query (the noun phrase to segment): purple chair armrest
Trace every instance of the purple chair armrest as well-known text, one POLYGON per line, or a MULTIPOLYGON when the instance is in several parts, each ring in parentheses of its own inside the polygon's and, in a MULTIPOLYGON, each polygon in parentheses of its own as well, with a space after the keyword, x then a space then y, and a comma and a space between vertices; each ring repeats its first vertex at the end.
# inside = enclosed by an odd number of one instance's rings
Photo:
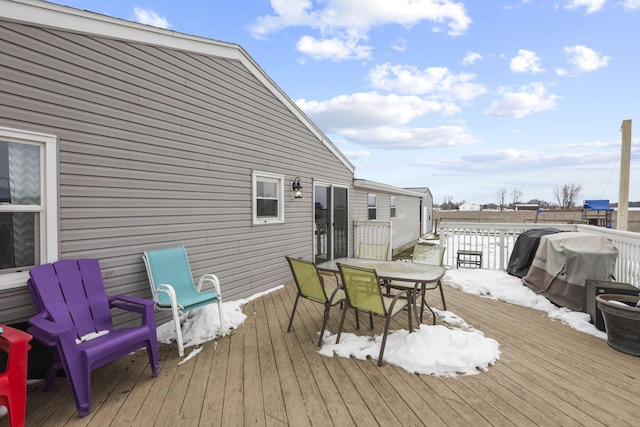
POLYGON ((142 315, 142 324, 155 324, 154 305, 155 305, 154 301, 146 299, 121 295, 108 296, 110 306, 119 308, 124 310, 138 313, 142 315))
POLYGON ((117 306, 130 307, 130 310, 142 312, 146 306, 154 307, 154 301, 147 299, 135 297, 120 295, 117 295, 108 297, 109 303, 113 306, 117 306), (118 303, 117 301, 121 301, 123 303, 118 303))
POLYGON ((45 316, 47 314, 42 312, 33 316, 29 319, 29 323, 31 326, 29 329, 29 333, 35 338, 49 346, 53 346, 60 342, 67 342, 75 344, 75 335, 71 328, 65 328, 49 320, 45 316))

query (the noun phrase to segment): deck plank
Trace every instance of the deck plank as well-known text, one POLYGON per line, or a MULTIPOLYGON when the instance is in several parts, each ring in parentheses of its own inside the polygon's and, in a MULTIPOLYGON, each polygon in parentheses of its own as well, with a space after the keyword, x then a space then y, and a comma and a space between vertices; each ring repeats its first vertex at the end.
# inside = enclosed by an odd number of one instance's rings
POLYGON ((200 418, 203 424, 214 426, 219 426, 223 425, 223 411, 227 389, 227 376, 228 361, 230 357, 231 341, 234 331, 231 335, 219 339, 209 346, 209 350, 211 362, 205 366, 208 370, 208 378, 205 395, 202 396, 203 402, 200 418))
MULTIPOLYGON (((157 378, 151 378, 146 352, 137 352, 92 372, 93 402, 91 415, 80 420, 77 415, 74 401, 65 378, 57 377, 50 392, 42 392, 42 382, 28 385, 27 425, 85 426, 156 425, 174 426, 193 425, 221 426, 234 425, 301 426, 396 425, 419 426, 497 425, 632 426, 640 419, 637 385, 640 374, 640 358, 612 350, 603 339, 582 333, 551 319, 543 312, 465 293, 444 285, 448 308, 474 327, 500 343, 501 357, 494 366, 476 375, 449 377, 411 374, 386 363, 379 368, 374 360, 321 356, 316 345, 323 314, 321 305, 301 300, 291 333, 286 331, 296 291, 293 283, 247 303, 243 308, 248 320, 229 336, 206 343, 196 356, 181 364, 175 343, 160 345, 160 370, 157 378)), ((381 319, 376 319, 373 331, 369 330, 367 318, 356 330, 353 314, 348 314, 344 331, 365 335, 379 334, 382 328, 381 319)), ((340 318, 340 307, 333 307, 327 331, 336 333, 340 318)), ((392 329, 406 328, 406 317, 401 315, 392 324, 392 329)), ((439 307, 439 293, 427 293, 428 302, 439 307)), ((0 427, 8 426, 7 416, 0 419, 0 427)))
POLYGON ((180 424, 185 425, 198 425, 201 421, 201 417, 202 409, 204 404, 203 400, 208 386, 210 376, 216 374, 210 369, 213 357, 214 351, 212 343, 206 343, 201 346, 202 349, 195 358, 190 359, 183 364, 193 364, 192 375, 185 393, 184 400, 180 408, 180 424))
POLYGON ((267 312, 272 339, 274 353, 283 401, 286 409, 286 424, 300 426, 302 427, 311 425, 306 409, 302 391, 299 385, 299 379, 293 373, 292 357, 285 342, 289 335, 286 331, 287 325, 287 310, 284 308, 282 298, 284 290, 269 294, 263 298, 269 299, 273 309, 267 312))
MULTIPOLYGON (((243 351, 245 330, 248 326, 244 324, 238 327, 229 337, 230 345, 227 362, 227 367, 224 393, 220 397, 224 402, 222 414, 221 425, 243 425, 244 419, 243 406, 244 396, 244 349, 243 351)), ((248 390, 250 393, 256 390, 248 390)))
MULTIPOLYGON (((123 407, 129 399, 129 395, 132 391, 143 392, 145 388, 149 390, 150 386, 145 387, 145 382, 148 386, 152 381, 144 381, 144 376, 151 380, 151 371, 146 350, 141 350, 122 358, 123 361, 129 361, 121 377, 113 377, 119 379, 113 388, 113 392, 102 401, 99 409, 92 404, 92 413, 99 412, 101 419, 117 419, 125 414, 121 414, 123 407)), ((96 418, 94 414, 92 418, 96 418)))
MULTIPOLYGON (((243 390, 263 390, 262 381, 262 373, 259 355, 257 319, 256 305, 255 301, 247 302, 245 311, 247 318, 244 323, 243 362, 244 362, 243 371, 243 390)), ((265 394, 243 393, 243 422, 245 425, 258 426, 266 426, 264 402, 262 397, 265 394)))
POLYGON ((269 316, 269 311, 273 310, 273 304, 267 304, 271 301, 265 297, 255 300, 254 308, 256 315, 256 323, 257 343, 258 347, 257 350, 260 363, 260 369, 262 393, 262 397, 266 426, 281 426, 286 425, 286 412, 280 384, 278 380, 278 368, 275 357, 273 346, 274 332, 276 336, 283 334, 278 325, 273 331, 271 329, 274 319, 269 316))
MULTIPOLYGON (((153 388, 157 380, 151 376, 151 370, 146 352, 138 352, 137 354, 140 359, 146 363, 145 368, 142 373, 138 377, 136 384, 132 386, 118 412, 115 416, 112 425, 116 425, 120 422, 126 425, 133 425, 136 421, 140 421, 148 418, 143 411, 142 404, 145 400, 153 398, 162 392, 153 388)), ((177 346, 164 345, 160 345, 159 350, 159 367, 158 374, 164 369, 170 354, 177 354, 177 346)))
MULTIPOLYGON (((312 425, 332 425, 331 417, 327 408, 325 398, 320 390, 313 369, 314 368, 307 357, 312 356, 314 360, 318 360, 315 351, 311 353, 309 345, 313 344, 313 340, 309 340, 303 333, 301 337, 294 333, 285 333, 285 341, 290 356, 293 370, 298 380, 298 385, 302 394, 302 398, 307 402, 314 401, 319 403, 307 407, 307 414, 309 421, 312 425)), ((288 324, 288 312, 287 308, 293 306, 293 300, 290 305, 281 300, 280 311, 281 315, 279 317, 281 329, 285 332, 288 324)), ((304 323, 297 328, 304 330, 304 323)))

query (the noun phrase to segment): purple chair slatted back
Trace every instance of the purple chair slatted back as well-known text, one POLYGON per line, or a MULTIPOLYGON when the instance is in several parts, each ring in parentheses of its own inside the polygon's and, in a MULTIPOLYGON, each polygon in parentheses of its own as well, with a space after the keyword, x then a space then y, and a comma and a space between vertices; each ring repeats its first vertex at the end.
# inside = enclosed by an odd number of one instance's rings
POLYGON ((112 315, 110 305, 107 296, 104 283, 102 278, 100 266, 98 260, 94 259, 79 259, 78 263, 83 279, 87 298, 97 330, 113 330, 112 315))
POLYGON ((60 284, 55 270, 52 264, 44 264, 33 268, 29 271, 32 292, 37 295, 37 305, 40 305, 39 310, 46 311, 52 320, 67 327, 74 326, 66 303, 60 290, 60 284))
POLYGON ((33 288, 38 294, 38 300, 54 322, 69 327, 75 328, 78 337, 103 330, 114 330, 109 311, 109 305, 102 280, 98 260, 64 260, 49 264, 40 265, 30 270, 30 274, 33 288))

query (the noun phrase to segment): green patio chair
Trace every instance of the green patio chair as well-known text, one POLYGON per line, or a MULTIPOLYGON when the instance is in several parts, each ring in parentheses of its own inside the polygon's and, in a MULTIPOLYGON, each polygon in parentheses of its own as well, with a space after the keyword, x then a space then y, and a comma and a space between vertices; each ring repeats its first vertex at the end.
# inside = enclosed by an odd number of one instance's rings
MULTIPOLYGON (((347 307, 344 309, 335 343, 339 343, 348 307, 354 309, 356 314, 360 311, 370 314, 370 325, 373 329, 372 315, 386 318, 378 361, 378 366, 382 365, 383 356, 391 318, 405 309, 411 300, 408 291, 402 291, 392 296, 383 294, 379 279, 375 270, 357 267, 338 263, 340 273, 346 296, 347 307)), ((412 318, 412 309, 407 307, 409 331, 413 333, 412 318)))
POLYGON ((223 310, 220 286, 218 278, 213 274, 205 274, 201 276, 196 287, 193 278, 186 249, 183 245, 171 248, 145 251, 143 257, 156 308, 160 310, 171 310, 176 330, 178 348, 180 357, 184 355, 183 337, 180 322, 180 314, 190 312, 195 309, 214 303, 218 304, 220 323, 220 335, 224 334, 223 310), (202 289, 205 284, 212 286, 214 291, 203 291, 202 289))
POLYGON ((287 331, 290 332, 292 327, 295 312, 300 298, 304 298, 324 305, 324 317, 319 339, 317 345, 321 346, 325 331, 328 321, 331 307, 341 303, 345 300, 345 294, 342 288, 325 283, 323 278, 313 262, 297 258, 290 257, 286 257, 290 267, 298 290, 291 315, 287 331))
MULTIPOLYGON (((414 247, 413 262, 416 263, 438 265, 443 266, 445 247, 437 245, 417 245, 414 247)), ((443 310, 447 310, 443 287, 440 279, 439 282, 422 285, 422 310, 424 310, 425 302, 425 292, 428 290, 433 290, 437 289, 439 290, 443 306, 443 310)))
POLYGON ((389 243, 367 243, 361 242, 358 246, 356 257, 358 258, 373 259, 385 260, 389 260, 389 243))
MULTIPOLYGON (((422 322, 425 307, 431 312, 434 325, 436 321, 435 314, 431 308, 426 302, 426 290, 432 290, 439 289, 444 311, 446 308, 446 303, 442 283, 439 279, 437 282, 424 284, 424 283, 417 284, 404 281, 392 281, 385 283, 388 287, 401 290, 408 289, 413 289, 418 285, 417 292, 421 296, 420 321, 422 322)), ((414 247, 412 259, 413 263, 429 264, 442 266, 444 257, 445 248, 439 245, 429 244, 419 244, 414 247)))

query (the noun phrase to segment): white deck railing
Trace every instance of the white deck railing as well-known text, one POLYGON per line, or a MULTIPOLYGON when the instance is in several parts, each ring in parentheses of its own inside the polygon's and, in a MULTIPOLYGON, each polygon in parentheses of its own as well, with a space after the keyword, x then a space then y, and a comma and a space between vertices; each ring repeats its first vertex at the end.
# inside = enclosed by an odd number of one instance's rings
POLYGON ((466 250, 483 251, 482 268, 506 270, 511 253, 518 236, 525 231, 536 228, 552 228, 567 231, 578 231, 601 235, 609 239, 619 252, 614 275, 617 281, 631 284, 640 288, 640 233, 630 232, 579 224, 553 223, 538 224, 524 223, 513 224, 442 222, 439 226, 440 244, 446 246, 444 264, 451 267, 456 265, 457 250, 466 250))
POLYGON ((354 251, 357 253, 360 243, 379 244, 383 244, 388 245, 388 250, 387 259, 391 259, 392 249, 392 223, 389 221, 375 221, 353 220, 354 232, 354 251))

